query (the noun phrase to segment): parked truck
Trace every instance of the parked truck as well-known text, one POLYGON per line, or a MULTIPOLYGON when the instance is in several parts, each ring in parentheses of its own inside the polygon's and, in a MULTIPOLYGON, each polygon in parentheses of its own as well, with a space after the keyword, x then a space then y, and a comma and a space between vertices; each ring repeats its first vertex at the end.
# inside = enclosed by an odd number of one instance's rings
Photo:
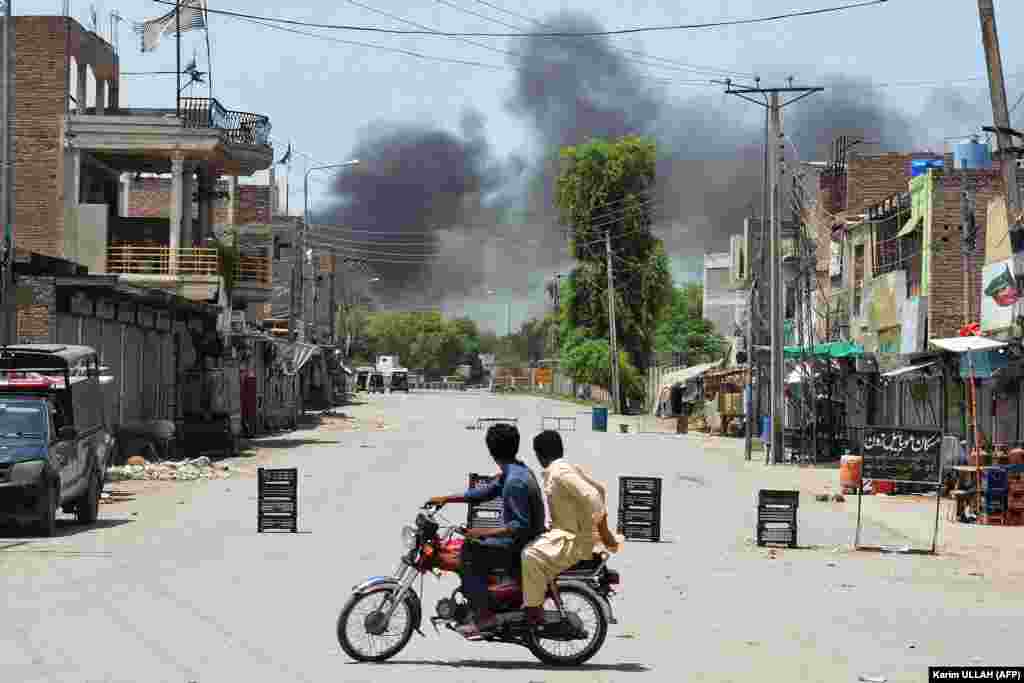
POLYGON ((114 442, 105 426, 98 353, 88 346, 33 345, 0 347, 0 516, 6 521, 32 524, 41 536, 54 536, 58 506, 66 513, 74 513, 80 523, 93 523, 97 519, 104 476, 114 442))

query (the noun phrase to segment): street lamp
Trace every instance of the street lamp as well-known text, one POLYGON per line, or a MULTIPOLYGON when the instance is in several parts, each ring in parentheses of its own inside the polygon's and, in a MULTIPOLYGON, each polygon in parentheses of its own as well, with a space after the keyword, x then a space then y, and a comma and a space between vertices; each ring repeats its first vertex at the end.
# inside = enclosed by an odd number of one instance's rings
MULTIPOLYGON (((357 159, 342 163, 318 166, 310 168, 305 172, 303 189, 304 197, 304 211, 301 231, 296 240, 299 245, 297 253, 301 256, 293 266, 293 277, 295 277, 294 265, 298 265, 297 274, 297 286, 295 290, 299 299, 297 307, 293 305, 290 326, 291 337, 294 342, 299 335, 298 322, 297 318, 304 317, 304 263, 301 255, 305 255, 305 235, 310 216, 309 207, 309 194, 308 190, 310 174, 315 171, 343 168, 356 165, 361 162, 357 159)), ((316 321, 316 309, 314 309, 314 325, 316 321)))

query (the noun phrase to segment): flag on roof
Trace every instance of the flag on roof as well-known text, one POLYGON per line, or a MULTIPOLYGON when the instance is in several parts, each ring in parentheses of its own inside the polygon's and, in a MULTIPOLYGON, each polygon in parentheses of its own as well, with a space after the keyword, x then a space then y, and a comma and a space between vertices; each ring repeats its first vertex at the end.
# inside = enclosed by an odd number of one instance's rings
MULTIPOLYGON (((157 48, 163 35, 174 35, 177 31, 179 21, 176 15, 179 9, 175 9, 160 17, 136 24, 134 28, 136 33, 140 35, 142 52, 151 52, 157 48)), ((182 0, 180 4, 180 33, 207 27, 206 14, 206 0, 182 0)))

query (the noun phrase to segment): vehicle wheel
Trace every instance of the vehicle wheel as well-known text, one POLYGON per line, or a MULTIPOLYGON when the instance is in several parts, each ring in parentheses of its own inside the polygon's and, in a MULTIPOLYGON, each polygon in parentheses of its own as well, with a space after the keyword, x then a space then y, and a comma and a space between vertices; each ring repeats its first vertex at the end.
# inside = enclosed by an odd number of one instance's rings
POLYGON ((407 644, 414 630, 413 609, 410 599, 406 599, 395 610, 385 632, 375 635, 369 632, 373 626, 372 621, 382 608, 389 605, 389 599, 396 589, 392 586, 383 586, 362 594, 352 596, 341 610, 337 625, 337 635, 340 646, 353 659, 364 662, 379 662, 387 660, 400 652, 407 644))
MULTIPOLYGON (((608 626, 599 599, 577 587, 566 586, 558 588, 561 598, 567 612, 576 613, 588 634, 588 639, 571 641, 543 639, 531 631, 527 639, 527 646, 540 661, 546 664, 556 666, 579 666, 592 658, 602 647, 606 638, 608 626)), ((544 606, 545 611, 558 609, 549 597, 544 606)))
POLYGON ((75 510, 77 521, 82 524, 91 524, 97 520, 99 508, 99 503, 102 490, 101 475, 95 471, 90 474, 90 481, 86 492, 78 502, 75 510))
POLYGON ((39 518, 37 525, 38 534, 42 537, 51 537, 55 535, 56 531, 56 519, 59 497, 55 486, 48 484, 44 493, 41 494, 38 502, 39 518))

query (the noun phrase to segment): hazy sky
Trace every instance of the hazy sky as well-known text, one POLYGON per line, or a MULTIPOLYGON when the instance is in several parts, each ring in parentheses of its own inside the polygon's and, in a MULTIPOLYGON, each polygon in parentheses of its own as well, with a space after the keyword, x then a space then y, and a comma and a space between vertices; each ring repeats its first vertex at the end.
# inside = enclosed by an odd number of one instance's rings
MULTIPOLYGON (((492 49, 470 45, 450 37, 408 37, 307 29, 325 36, 415 52, 440 58, 478 62, 495 68, 438 62, 361 46, 333 43, 212 14, 210 18, 214 94, 226 107, 270 115, 280 154, 291 140, 297 149, 324 163, 348 160, 360 141, 360 133, 380 122, 432 126, 458 134, 467 107, 483 116, 483 134, 495 159, 517 154, 534 159, 544 150, 529 118, 512 114, 506 106, 515 88, 515 58, 501 51, 517 51, 510 38, 468 38, 492 49)), ((680 104, 699 97, 736 118, 721 122, 721 127, 749 126, 758 131, 762 109, 721 93, 722 87, 678 82, 708 80, 728 71, 760 74, 763 84, 779 84, 791 74, 803 85, 840 75, 893 86, 876 89, 880 102, 910 119, 917 144, 941 145, 943 137, 967 134, 990 123, 984 87, 985 66, 975 0, 891 0, 886 4, 829 15, 730 28, 641 34, 611 39, 616 48, 645 52, 647 58, 628 53, 633 67, 680 104), (935 88, 944 88, 940 107, 935 88), (703 69, 688 72, 681 64, 703 69)), ((241 0, 227 5, 211 4, 210 8, 329 23, 343 23, 407 29, 412 27, 358 6, 362 4, 438 30, 497 32, 538 29, 524 20, 499 11, 495 6, 541 21, 564 9, 582 11, 607 29, 754 17, 845 3, 840 0, 761 0, 633 1, 625 11, 619 2, 541 2, 537 0, 358 0, 308 0, 288 9, 256 0, 241 0)), ((162 14, 169 6, 142 0, 95 3, 103 34, 115 9, 130 22, 119 27, 122 71, 162 71, 175 69, 174 39, 166 38, 157 52, 143 55, 130 23, 162 14)), ((995 0, 1011 105, 1023 92, 1024 4, 1018 0, 995 0)), ((122 104, 174 107, 174 75, 122 78, 122 104)), ((531 287, 516 287, 513 325, 542 304, 540 272, 533 274, 531 287)), ((495 327, 504 328, 505 307, 469 295, 463 309, 495 327)), ((17 14, 60 14, 61 3, 14 0, 17 14)), ((206 47, 202 32, 184 35, 185 61, 197 50, 201 67, 205 69, 206 47)), ((292 206, 301 205, 302 157, 292 167, 292 206)), ((72 0, 71 15, 88 24, 89 4, 72 0)), ((701 243, 686 244, 684 236, 677 253, 701 254, 701 243)), ((329 186, 321 180, 312 183, 314 202, 329 186)), ((797 150, 805 162, 816 155, 815 150, 797 150)))

